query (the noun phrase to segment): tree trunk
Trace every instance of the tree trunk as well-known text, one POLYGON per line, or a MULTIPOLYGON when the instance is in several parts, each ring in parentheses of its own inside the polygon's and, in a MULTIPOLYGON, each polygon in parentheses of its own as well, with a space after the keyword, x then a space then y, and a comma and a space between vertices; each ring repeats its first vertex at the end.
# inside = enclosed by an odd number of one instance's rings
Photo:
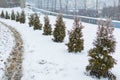
POLYGON ((42 10, 43 7, 43 3, 42 0, 41 0, 40 5, 42 10))
POLYGON ((44 1, 44 11, 46 9, 45 0, 44 1))
POLYGON ((120 0, 119 0, 118 5, 118 19, 120 22, 120 0))
POLYGON ((87 15, 87 0, 84 0, 84 11, 85 9, 84 13, 86 17, 87 15))
POLYGON ((98 17, 98 0, 96 0, 96 17, 98 17))
POLYGON ((47 10, 49 10, 49 0, 45 1, 48 3, 46 3, 47 5, 47 10))
POLYGON ((54 5, 53 7, 54 3, 54 0, 52 0, 51 11, 54 11, 54 5))
POLYGON ((66 14, 68 14, 68 0, 66 0, 66 14))
POLYGON ((55 0, 54 12, 55 10, 56 12, 56 5, 57 1, 55 0))
POLYGON ((74 15, 77 16, 77 11, 76 13, 77 9, 77 5, 76 0, 75 1, 75 8, 74 15))
POLYGON ((62 11, 62 4, 61 0, 60 1, 60 14, 62 11))

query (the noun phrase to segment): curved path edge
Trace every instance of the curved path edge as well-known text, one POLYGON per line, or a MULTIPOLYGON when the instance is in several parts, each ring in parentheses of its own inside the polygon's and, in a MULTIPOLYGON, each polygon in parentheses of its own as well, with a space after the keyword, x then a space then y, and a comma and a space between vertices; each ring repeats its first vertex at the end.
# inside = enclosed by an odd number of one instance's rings
POLYGON ((23 42, 21 36, 18 31, 14 28, 8 25, 7 24, 0 21, 0 23, 1 23, 6 27, 12 32, 15 39, 15 45, 12 50, 8 59, 7 60, 6 64, 5 65, 5 76, 7 79, 8 80, 21 80, 22 76, 22 59, 23 61, 22 55, 24 51, 23 42))

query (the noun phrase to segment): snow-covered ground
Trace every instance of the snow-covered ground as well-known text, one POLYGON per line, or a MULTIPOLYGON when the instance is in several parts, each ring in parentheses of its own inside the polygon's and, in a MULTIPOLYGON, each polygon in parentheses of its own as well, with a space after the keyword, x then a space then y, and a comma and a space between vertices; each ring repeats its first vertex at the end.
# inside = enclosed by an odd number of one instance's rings
POLYGON ((3 77, 5 68, 5 64, 7 60, 7 58, 8 58, 11 51, 14 46, 14 40, 13 33, 6 27, 0 23, 0 80, 2 80, 2 79, 4 76, 3 77))
MULTIPOLYGON (((97 26, 97 25, 90 24, 86 23, 81 23, 85 26, 83 30, 84 46, 84 50, 80 53, 68 53, 66 43, 68 43, 68 34, 66 37, 63 43, 56 43, 52 41, 53 36, 46 36, 42 35, 43 31, 44 30, 36 30, 34 31, 32 27, 29 27, 28 23, 28 19, 27 22, 25 24, 21 24, 18 22, 13 21, 4 19, 0 19, 0 21, 7 23, 7 24, 12 26, 19 31, 22 36, 22 37, 24 44, 23 64, 23 75, 22 80, 99 80, 90 76, 85 75, 86 70, 85 69, 88 64, 88 58, 89 60, 88 53, 89 49, 93 47, 92 43, 96 36, 97 26)), ((114 32, 115 37, 117 42, 116 47, 116 51, 113 55, 113 56, 117 61, 117 63, 112 70, 113 74, 115 74, 117 78, 117 80, 120 80, 120 69, 119 71, 120 65, 120 55, 119 57, 120 51, 119 47, 120 45, 120 34, 119 36, 120 29, 116 28, 114 32)), ((68 19, 64 19, 64 21, 66 25, 66 33, 67 35, 67 31, 72 29, 73 24, 73 20, 68 19)), ((56 17, 52 16, 49 16, 50 20, 51 25, 52 23, 52 28, 54 28, 54 25, 56 21, 56 17)), ((41 23, 44 24, 44 15, 41 15, 40 18, 41 23)), ((20 11, 20 9, 16 7, 14 11, 20 11)), ((109 80, 107 79, 103 79, 103 78, 100 80, 109 80)), ((7 10, 10 12, 12 9, 7 10)), ((3 44, 1 43, 0 43, 1 46, 3 44)), ((12 42, 9 44, 13 44, 12 42)), ((24 10, 28 11, 27 9, 24 10)), ((3 49, 4 50, 7 48, 3 49)))

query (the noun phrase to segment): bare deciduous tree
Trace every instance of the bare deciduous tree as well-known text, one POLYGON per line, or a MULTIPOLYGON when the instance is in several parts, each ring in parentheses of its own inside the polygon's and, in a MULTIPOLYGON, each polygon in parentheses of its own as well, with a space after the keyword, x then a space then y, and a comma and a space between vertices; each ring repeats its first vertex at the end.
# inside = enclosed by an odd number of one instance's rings
POLYGON ((56 10, 56 6, 57 0, 55 0, 55 3, 54 10, 56 10))
POLYGON ((118 5, 118 20, 120 20, 120 0, 119 0, 118 5))
POLYGON ((53 12, 54 10, 54 5, 53 7, 54 3, 54 0, 52 0, 51 9, 53 12))
POLYGON ((46 1, 47 6, 47 10, 49 10, 49 0, 46 1))
POLYGON ((66 4, 65 8, 66 6, 66 15, 68 12, 68 0, 65 0, 66 4))
POLYGON ((60 2, 60 14, 62 11, 62 2, 63 1, 59 0, 60 2))
POLYGON ((44 9, 46 9, 45 1, 47 0, 44 0, 44 9))
POLYGON ((77 15, 77 11, 76 13, 77 9, 77 4, 76 0, 75 1, 75 10, 74 14, 77 15))
POLYGON ((84 4, 83 2, 84 5, 85 15, 87 15, 87 0, 84 0, 84 4))
POLYGON ((42 5, 40 5, 42 10, 43 6, 43 0, 41 0, 40 4, 42 5))
POLYGON ((98 17, 98 0, 96 0, 96 17, 98 17))

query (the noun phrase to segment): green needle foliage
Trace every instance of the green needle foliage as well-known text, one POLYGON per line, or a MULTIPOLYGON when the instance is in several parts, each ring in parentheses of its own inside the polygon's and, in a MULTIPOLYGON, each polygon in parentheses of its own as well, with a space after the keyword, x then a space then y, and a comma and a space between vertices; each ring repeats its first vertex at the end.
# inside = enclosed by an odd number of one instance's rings
POLYGON ((20 20, 20 16, 19 12, 17 12, 16 17, 16 22, 19 22, 20 20))
POLYGON ((25 13, 22 9, 22 11, 20 15, 20 23, 25 23, 25 19, 26 21, 25 17, 26 19, 25 14, 25 13))
POLYGON ((52 31, 51 25, 50 25, 48 16, 46 15, 44 18, 44 23, 45 21, 44 28, 43 26, 44 31, 43 35, 51 35, 52 31))
POLYGON ((0 18, 5 18, 5 15, 3 9, 0 16, 2 17, 0 18))
POLYGON ((62 14, 59 14, 56 21, 55 27, 53 33, 53 37, 54 37, 53 41, 58 42, 63 42, 64 39, 66 35, 65 30, 65 23, 64 23, 62 18, 62 14))
POLYGON ((33 20, 34 24, 34 30, 39 30, 37 29, 41 30, 42 28, 42 24, 40 22, 39 17, 36 13, 34 16, 34 22, 33 20))
POLYGON ((10 17, 7 11, 6 10, 6 14, 5 19, 10 19, 10 17))
POLYGON ((29 18, 29 23, 28 23, 30 27, 33 26, 34 26, 34 14, 31 14, 29 18))
POLYGON ((74 21, 73 28, 69 33, 69 43, 67 44, 68 48, 68 51, 71 52, 81 52, 84 48, 84 43, 83 45, 84 41, 83 39, 82 36, 83 38, 82 32, 83 26, 80 21, 78 17, 75 17, 74 21))
POLYGON ((11 16, 11 20, 15 20, 15 14, 13 10, 12 11, 11 16))
POLYGON ((111 24, 110 20, 105 21, 107 22, 101 21, 99 23, 97 34, 96 40, 93 43, 94 47, 93 48, 89 50, 89 55, 90 59, 89 60, 89 64, 86 68, 86 69, 92 77, 93 76, 97 76, 95 77, 100 78, 102 77, 107 78, 108 76, 109 80, 116 80, 115 74, 114 76, 109 70, 114 67, 114 63, 115 65, 116 63, 115 59, 110 55, 115 52, 115 49, 116 43, 115 39, 113 35, 114 28, 111 25, 111 24))

